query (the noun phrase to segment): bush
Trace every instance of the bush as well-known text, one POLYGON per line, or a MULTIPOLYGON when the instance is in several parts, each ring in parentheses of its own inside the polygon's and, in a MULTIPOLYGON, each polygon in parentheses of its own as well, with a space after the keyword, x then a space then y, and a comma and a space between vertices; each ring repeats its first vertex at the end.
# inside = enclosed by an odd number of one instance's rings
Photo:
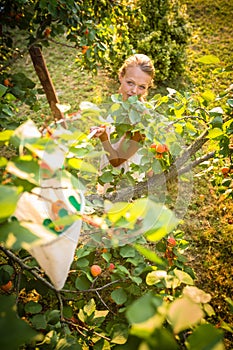
POLYGON ((182 72, 184 67, 186 46, 190 35, 190 29, 188 23, 185 7, 181 5, 179 0, 175 0, 171 1, 167 0, 153 0, 149 2, 145 0, 138 0, 136 6, 135 12, 136 17, 129 24, 129 34, 130 40, 135 50, 138 52, 146 54, 153 60, 156 71, 156 76, 155 80, 158 82, 177 77, 182 72))

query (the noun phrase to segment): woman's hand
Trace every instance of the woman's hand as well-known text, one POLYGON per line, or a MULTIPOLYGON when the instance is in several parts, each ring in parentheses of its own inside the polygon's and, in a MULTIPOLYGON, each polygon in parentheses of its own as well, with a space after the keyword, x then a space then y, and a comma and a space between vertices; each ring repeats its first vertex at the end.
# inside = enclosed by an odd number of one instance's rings
POLYGON ((93 137, 98 137, 100 138, 105 132, 106 134, 105 126, 101 125, 102 126, 92 126, 90 129, 90 133, 92 136, 93 137))

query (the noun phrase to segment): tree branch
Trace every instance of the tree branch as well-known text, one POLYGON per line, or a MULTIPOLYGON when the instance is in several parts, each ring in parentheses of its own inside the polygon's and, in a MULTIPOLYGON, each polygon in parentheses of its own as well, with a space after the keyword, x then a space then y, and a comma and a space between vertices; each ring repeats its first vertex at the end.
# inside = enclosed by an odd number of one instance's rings
POLYGON ((207 154, 202 157, 197 158, 196 160, 189 164, 185 167, 184 167, 179 170, 179 174, 181 174, 185 173, 189 171, 193 168, 202 163, 214 157, 216 152, 214 151, 212 152, 211 152, 207 154))
MULTIPOLYGON (((206 130, 188 147, 184 151, 175 161, 170 167, 169 169, 159 174, 154 174, 151 178, 144 182, 140 182, 133 187, 128 187, 115 192, 107 193, 104 198, 109 200, 113 202, 122 201, 128 201, 134 198, 139 198, 146 195, 149 189, 150 194, 155 193, 158 188, 163 185, 167 182, 177 177, 180 173, 181 169, 183 174, 185 170, 188 171, 195 166, 207 159, 203 158, 199 158, 198 162, 194 162, 189 164, 186 168, 182 168, 183 165, 195 155, 208 140, 207 136, 208 134, 208 130, 206 130)), ((90 200, 95 199, 92 196, 90 200)))

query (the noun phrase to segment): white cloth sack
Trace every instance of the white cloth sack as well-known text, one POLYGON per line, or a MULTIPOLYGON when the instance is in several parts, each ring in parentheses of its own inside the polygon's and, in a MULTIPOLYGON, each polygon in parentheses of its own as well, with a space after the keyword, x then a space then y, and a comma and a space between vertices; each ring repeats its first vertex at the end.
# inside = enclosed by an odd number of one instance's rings
POLYGON ((18 202, 14 216, 19 220, 21 225, 28 229, 34 234, 38 236, 38 241, 32 244, 25 246, 25 247, 35 259, 50 279, 55 288, 58 290, 62 289, 68 276, 69 270, 74 258, 75 250, 78 243, 82 222, 81 218, 77 220, 61 233, 58 235, 44 226, 45 219, 53 221, 59 219, 58 213, 61 209, 66 211, 68 215, 82 214, 84 209, 84 196, 82 191, 73 189, 71 183, 65 179, 60 179, 52 178, 48 180, 43 180, 42 187, 33 188, 32 193, 24 192, 18 202), (69 198, 73 197, 81 205, 77 210, 71 203, 69 198))

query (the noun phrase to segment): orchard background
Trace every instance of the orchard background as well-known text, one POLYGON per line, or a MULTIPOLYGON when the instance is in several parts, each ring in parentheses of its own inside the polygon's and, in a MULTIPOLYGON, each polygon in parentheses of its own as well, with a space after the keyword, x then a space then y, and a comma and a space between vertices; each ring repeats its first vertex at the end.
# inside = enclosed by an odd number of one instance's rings
MULTIPOLYGON (((211 1, 151 2, 152 7, 174 15, 167 21, 157 13, 156 22, 158 27, 152 29, 153 18, 149 2, 139 1, 144 11, 134 7, 135 2, 91 2, 77 2, 69 1, 49 2, 5 1, 1 9, 2 31, 6 35, 1 47, 1 57, 3 64, 1 79, 1 248, 1 349, 8 349, 184 349, 232 349, 232 268, 231 264, 233 220, 232 195, 232 32, 231 20, 233 11, 231 2, 211 1), (118 83, 115 78, 117 68, 133 48, 156 58, 157 76, 156 85, 149 95, 152 116, 155 109, 166 118, 156 127, 152 126, 156 139, 148 132, 143 166, 156 172, 158 163, 162 172, 168 174, 165 220, 159 220, 156 228, 144 212, 144 219, 152 229, 144 233, 146 238, 118 244, 103 245, 98 234, 100 218, 112 228, 122 229, 126 225, 136 224, 135 217, 142 213, 137 209, 146 203, 136 198, 131 210, 132 220, 128 222, 123 209, 121 219, 117 218, 108 211, 103 214, 102 202, 94 201, 95 212, 84 217, 84 228, 67 281, 62 291, 57 291, 23 247, 34 239, 11 219, 20 192, 30 192, 37 182, 31 175, 31 171, 41 176, 39 160, 31 154, 44 145, 40 138, 20 154, 19 140, 22 136, 16 129, 30 118, 38 128, 46 129, 54 120, 54 110, 50 108, 32 64, 28 49, 34 43, 40 45, 62 109, 67 118, 75 118, 80 112, 80 103, 86 101, 93 103, 82 109, 81 118, 75 119, 75 128, 82 136, 75 135, 74 145, 82 150, 85 145, 87 152, 76 153, 76 159, 63 164, 72 177, 81 172, 85 185, 96 177, 95 170, 88 172, 85 166, 86 158, 95 166, 95 149, 98 145, 85 141, 90 126, 97 122, 104 109, 108 112, 113 101, 117 111, 126 113, 117 96, 110 103, 110 96, 116 93, 118 83), (182 210, 174 205, 177 186, 172 169, 172 159, 182 159, 181 148, 170 148, 180 140, 169 140, 163 127, 175 122, 180 119, 176 131, 188 147, 200 137, 201 143, 191 155, 193 167, 191 177, 182 180, 193 186, 190 199, 182 186, 184 213, 178 227, 167 227, 167 221, 182 210), (168 143, 171 155, 157 153, 150 147, 153 142, 168 143), (202 134, 206 129, 209 134, 207 143, 202 134), (24 156, 30 160, 30 167, 26 169, 24 156), (80 169, 77 159, 84 159, 80 169), (95 244, 90 243, 89 236, 94 237, 95 244), (185 3, 188 9, 179 11, 185 3), (33 13, 30 6, 37 6, 33 13), (94 107, 101 106, 101 112, 94 107), (161 139, 156 133, 161 132, 161 139)), ((103 183, 111 181, 114 190, 120 174, 109 168, 99 181, 103 183)), ((159 213, 162 207, 156 202, 146 202, 149 212, 159 213)), ((134 111, 134 119, 143 106, 131 100, 127 108, 134 111)), ((64 144, 68 139, 60 137, 57 143, 64 144)), ((66 225, 65 218, 60 218, 59 224, 66 225)), ((154 181, 162 180, 159 171, 154 181)), ((129 173, 126 181, 133 181, 129 173)), ((110 193, 108 200, 113 200, 110 193)), ((159 191, 158 197, 163 198, 159 191)))

